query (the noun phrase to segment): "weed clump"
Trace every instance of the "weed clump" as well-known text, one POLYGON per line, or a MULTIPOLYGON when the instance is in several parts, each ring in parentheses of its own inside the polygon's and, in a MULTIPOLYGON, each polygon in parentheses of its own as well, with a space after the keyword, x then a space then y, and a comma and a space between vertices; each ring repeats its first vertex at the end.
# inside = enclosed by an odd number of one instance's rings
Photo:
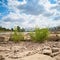
POLYGON ((30 34, 32 41, 37 42, 42 42, 46 40, 49 34, 49 30, 46 28, 41 29, 39 28, 35 28, 35 31, 30 33, 30 34))
POLYGON ((17 28, 15 28, 11 37, 11 40, 15 42, 18 42, 24 39, 22 32, 18 32, 17 28))

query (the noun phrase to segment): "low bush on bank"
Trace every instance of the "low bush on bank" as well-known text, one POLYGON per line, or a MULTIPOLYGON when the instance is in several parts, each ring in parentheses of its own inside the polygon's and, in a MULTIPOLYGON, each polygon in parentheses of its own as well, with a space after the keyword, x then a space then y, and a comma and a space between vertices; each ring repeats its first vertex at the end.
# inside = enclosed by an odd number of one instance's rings
POLYGON ((18 42, 24 39, 23 35, 20 31, 19 33, 16 28, 15 29, 12 35, 11 36, 11 40, 15 42, 18 42))
POLYGON ((32 41, 37 42, 42 42, 46 40, 49 34, 49 30, 46 28, 41 29, 39 28, 35 28, 35 32, 31 32, 30 34, 32 41))

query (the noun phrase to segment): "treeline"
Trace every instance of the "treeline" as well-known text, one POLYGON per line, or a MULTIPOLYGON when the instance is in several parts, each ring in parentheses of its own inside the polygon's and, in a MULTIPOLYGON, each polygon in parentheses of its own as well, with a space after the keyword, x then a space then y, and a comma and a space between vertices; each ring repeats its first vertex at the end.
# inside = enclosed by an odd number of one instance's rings
POLYGON ((60 31, 60 26, 57 26, 55 27, 48 29, 51 31, 60 31))
POLYGON ((17 31, 20 32, 24 32, 25 30, 25 29, 18 26, 14 28, 9 29, 4 27, 0 26, 0 31, 14 31, 15 28, 17 28, 17 31))
POLYGON ((18 32, 25 32, 25 29, 18 26, 15 27, 15 28, 11 28, 11 31, 14 31, 15 29, 16 27, 17 31, 18 32))
POLYGON ((0 26, 0 31, 11 31, 11 30, 0 26))

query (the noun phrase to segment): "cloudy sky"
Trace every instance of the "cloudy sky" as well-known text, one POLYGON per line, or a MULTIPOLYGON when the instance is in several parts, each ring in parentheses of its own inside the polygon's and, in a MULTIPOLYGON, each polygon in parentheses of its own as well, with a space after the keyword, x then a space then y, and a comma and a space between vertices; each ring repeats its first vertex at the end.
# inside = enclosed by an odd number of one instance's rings
POLYGON ((11 28, 17 25, 19 25, 21 27, 28 28, 38 26, 42 28, 43 27, 52 27, 60 25, 60 0, 0 0, 0 26, 6 27, 7 28, 11 28))

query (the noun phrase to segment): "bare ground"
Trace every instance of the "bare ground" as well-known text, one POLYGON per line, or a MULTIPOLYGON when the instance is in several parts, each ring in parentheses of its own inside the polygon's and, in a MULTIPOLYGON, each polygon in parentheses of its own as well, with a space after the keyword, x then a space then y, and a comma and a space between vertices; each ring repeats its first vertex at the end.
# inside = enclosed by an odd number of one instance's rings
MULTIPOLYGON (((10 41, 9 42, 4 44, 4 43, 0 43, 0 55, 2 55, 5 58, 5 60, 21 60, 22 58, 27 57, 36 54, 37 52, 38 54, 42 54, 42 50, 44 46, 49 46, 51 48, 54 46, 56 47, 59 48, 59 52, 60 52, 60 41, 59 42, 56 42, 56 41, 48 41, 48 42, 44 42, 44 43, 34 43, 34 42, 30 42, 30 41, 22 41, 18 43, 14 43, 10 41)), ((59 55, 60 56, 60 53, 55 56, 53 56, 53 58, 57 57, 56 60, 60 59, 59 55), (57 56, 58 56, 58 57, 57 56)), ((33 60, 34 60, 34 59, 33 60)))

